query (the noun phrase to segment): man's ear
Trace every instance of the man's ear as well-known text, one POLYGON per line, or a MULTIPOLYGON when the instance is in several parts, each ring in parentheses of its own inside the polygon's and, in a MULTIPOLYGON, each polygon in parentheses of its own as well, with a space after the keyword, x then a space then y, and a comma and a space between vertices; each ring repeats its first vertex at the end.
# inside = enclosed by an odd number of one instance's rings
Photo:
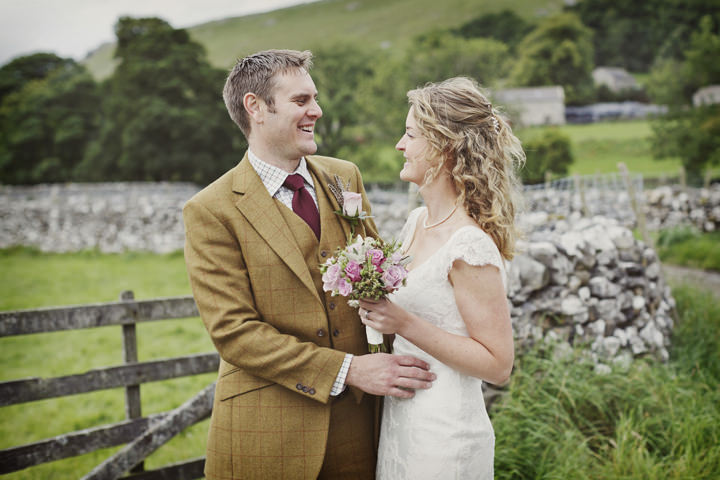
POLYGON ((264 102, 253 93, 249 92, 244 95, 243 100, 243 106, 251 119, 254 123, 258 124, 262 124, 264 121, 264 114, 266 110, 264 102))

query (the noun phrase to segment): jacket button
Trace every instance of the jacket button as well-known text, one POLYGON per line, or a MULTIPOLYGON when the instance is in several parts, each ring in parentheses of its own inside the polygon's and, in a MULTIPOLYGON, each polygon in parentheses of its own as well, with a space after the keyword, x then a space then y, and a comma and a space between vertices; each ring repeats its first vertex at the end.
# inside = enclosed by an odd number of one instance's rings
POLYGON ((317 336, 319 337, 323 337, 325 336, 325 332, 324 329, 321 329, 317 330, 317 336))
POLYGON ((307 393, 309 390, 310 389, 306 386, 303 386, 302 389, 303 392, 307 393))
POLYGON ((332 333, 333 335, 333 336, 337 337, 339 335, 340 331, 338 329, 334 329, 332 333))
POLYGON ((328 306, 330 310, 334 310, 336 305, 335 304, 334 302, 330 302, 328 306))
POLYGON ((296 385, 296 389, 301 390, 302 390, 303 386, 301 383, 299 383, 296 385))
POLYGON ((323 258, 327 257, 328 253, 326 250, 322 250, 320 254, 323 258))
POLYGON ((309 395, 314 395, 316 392, 314 388, 310 388, 307 393, 311 394, 309 395))

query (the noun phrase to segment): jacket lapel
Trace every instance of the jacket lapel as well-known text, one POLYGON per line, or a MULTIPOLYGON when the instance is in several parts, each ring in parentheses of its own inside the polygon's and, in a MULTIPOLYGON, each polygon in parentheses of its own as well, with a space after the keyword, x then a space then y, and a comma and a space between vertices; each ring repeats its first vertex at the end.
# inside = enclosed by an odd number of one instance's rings
POLYGON ((270 195, 249 161, 247 153, 238 166, 233 179, 233 191, 239 194, 239 198, 235 204, 238 209, 268 245, 287 265, 298 277, 307 288, 312 291, 315 297, 322 303, 313 281, 308 267, 295 239, 292 235, 275 201, 270 195))
MULTIPOLYGON (((333 211, 341 211, 342 209, 334 194, 330 189, 329 185, 334 182, 334 178, 332 174, 323 168, 310 156, 306 156, 306 159, 309 170, 313 173, 320 183, 320 186, 315 185, 316 190, 321 187, 327 198, 328 198, 333 211)), ((336 215, 332 214, 338 220, 341 225, 345 238, 349 238, 351 232, 351 228, 349 222, 336 215)), ((323 218, 321 215, 321 221, 326 222, 331 220, 328 218, 323 218)), ((348 179, 342 178, 343 182, 348 179)))

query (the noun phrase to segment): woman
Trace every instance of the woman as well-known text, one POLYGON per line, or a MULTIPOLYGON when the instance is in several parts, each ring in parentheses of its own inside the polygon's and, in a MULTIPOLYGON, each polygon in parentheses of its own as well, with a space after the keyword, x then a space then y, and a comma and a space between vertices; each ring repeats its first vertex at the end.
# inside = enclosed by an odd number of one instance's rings
POLYGON ((520 143, 474 81, 464 78, 455 78, 408 92, 410 108, 407 116, 405 133, 396 146, 406 159, 400 179, 418 184, 426 206, 412 210, 401 234, 404 251, 412 257, 406 286, 383 301, 362 300, 360 313, 363 322, 386 334, 396 334, 393 346, 394 354, 415 356, 427 362, 437 378, 430 389, 416 391, 412 399, 385 397, 377 470, 377 479, 484 479, 493 477, 494 433, 483 402, 482 382, 503 383, 510 375, 514 357, 512 330, 505 290, 505 260, 512 258, 516 234, 514 223, 518 185, 513 169, 525 159, 520 143))

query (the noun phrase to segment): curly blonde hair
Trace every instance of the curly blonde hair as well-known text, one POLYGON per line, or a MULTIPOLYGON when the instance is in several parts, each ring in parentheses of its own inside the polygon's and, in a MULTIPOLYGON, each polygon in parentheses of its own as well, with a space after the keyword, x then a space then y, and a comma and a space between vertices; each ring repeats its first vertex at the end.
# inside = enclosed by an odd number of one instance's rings
POLYGON ((428 184, 445 169, 450 173, 453 184, 466 211, 494 241, 503 257, 512 260, 516 241, 519 235, 514 220, 521 204, 520 185, 515 171, 525 162, 525 155, 520 142, 513 134, 511 128, 492 105, 479 85, 471 78, 457 77, 409 91, 407 96, 420 132, 436 155, 429 155, 440 159, 426 173, 424 184, 428 184))

